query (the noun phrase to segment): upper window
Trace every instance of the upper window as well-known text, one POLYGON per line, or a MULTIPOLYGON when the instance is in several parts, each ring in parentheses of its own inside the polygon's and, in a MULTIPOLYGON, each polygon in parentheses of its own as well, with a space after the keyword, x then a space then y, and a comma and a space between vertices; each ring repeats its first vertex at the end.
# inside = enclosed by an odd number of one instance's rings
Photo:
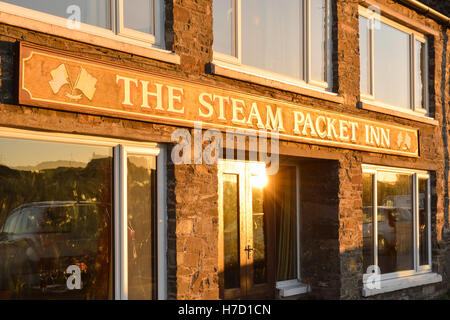
POLYGON ((427 113, 427 42, 425 36, 378 15, 364 8, 360 8, 359 24, 360 46, 360 88, 362 98, 403 110, 415 111, 423 114, 427 113))
POLYGON ((378 266, 383 279, 410 275, 420 272, 431 272, 431 243, 430 210, 430 181, 428 173, 397 169, 363 166, 363 252, 364 272, 371 266, 378 266))
MULTIPOLYGON (((50 22, 59 25, 77 28, 73 21, 80 22, 79 29, 90 33, 106 35, 115 35, 126 39, 130 39, 148 43, 160 48, 163 48, 163 33, 164 27, 162 18, 164 13, 163 6, 163 0, 49 0, 41 1, 19 0, 5 0, 0 2, 0 4, 7 3, 20 7, 18 12, 22 15, 43 21, 50 22), (43 13, 40 16, 36 11, 43 13)), ((12 11, 16 8, 9 6, 6 8, 12 11)))
POLYGON ((302 83, 328 89, 331 85, 331 22, 330 5, 328 0, 213 0, 214 40, 213 48, 215 61, 230 67, 238 67, 243 72, 295 83, 302 83))

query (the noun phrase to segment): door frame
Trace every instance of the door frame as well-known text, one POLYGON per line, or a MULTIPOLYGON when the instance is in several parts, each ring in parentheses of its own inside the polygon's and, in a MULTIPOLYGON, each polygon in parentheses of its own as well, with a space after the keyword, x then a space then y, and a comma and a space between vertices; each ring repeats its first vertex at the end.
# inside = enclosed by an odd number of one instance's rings
MULTIPOLYGON (((265 256, 267 272, 266 283, 258 284, 253 284, 253 251, 251 255, 244 250, 247 247, 253 248, 253 227, 252 192, 251 179, 252 175, 259 170, 265 170, 265 162, 237 160, 231 160, 219 159, 218 164, 218 208, 219 214, 218 257, 220 298, 226 299, 267 298, 273 296, 275 288, 273 266, 273 246, 271 242, 270 228, 265 228, 265 256), (225 289, 224 282, 224 233, 223 200, 223 174, 233 174, 238 176, 238 182, 239 239, 240 277, 240 288, 229 289, 225 289)), ((265 225, 270 217, 266 214, 265 225)))

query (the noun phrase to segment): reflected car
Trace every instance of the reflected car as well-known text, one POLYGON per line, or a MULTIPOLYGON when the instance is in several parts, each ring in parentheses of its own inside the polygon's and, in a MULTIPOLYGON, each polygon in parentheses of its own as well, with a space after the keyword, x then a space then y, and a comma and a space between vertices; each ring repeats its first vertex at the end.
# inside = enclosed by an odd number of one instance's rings
POLYGON ((29 203, 22 205, 13 210, 0 228, 0 291, 8 292, 11 298, 41 298, 46 296, 50 298, 83 298, 87 295, 92 283, 101 271, 102 262, 110 260, 110 206, 101 203, 91 202, 59 201, 29 203), (77 265, 81 273, 81 290, 69 290, 67 286, 67 279, 70 275, 65 272, 70 265, 77 265))

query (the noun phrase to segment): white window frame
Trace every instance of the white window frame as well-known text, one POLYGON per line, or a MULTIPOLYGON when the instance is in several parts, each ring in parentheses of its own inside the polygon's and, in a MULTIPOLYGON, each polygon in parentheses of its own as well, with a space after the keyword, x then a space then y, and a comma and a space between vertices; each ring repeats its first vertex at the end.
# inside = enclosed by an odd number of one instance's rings
POLYGON ((325 16, 330 17, 329 22, 325 27, 325 34, 326 50, 324 51, 326 64, 324 67, 325 77, 326 81, 319 81, 311 78, 311 59, 310 2, 315 0, 303 0, 303 17, 302 21, 303 25, 303 74, 302 76, 305 80, 283 75, 278 73, 247 65, 242 64, 242 41, 241 6, 242 0, 233 0, 233 29, 234 55, 230 55, 214 51, 213 54, 213 63, 226 69, 233 70, 247 74, 296 86, 315 90, 326 91, 332 90, 332 51, 331 30, 332 26, 331 19, 331 0, 326 0, 326 9, 325 16))
MULTIPOLYGON (((170 53, 164 49, 164 21, 165 14, 163 0, 152 0, 154 11, 154 34, 148 34, 123 27, 123 0, 109 0, 110 12, 110 29, 100 27, 84 23, 80 23, 80 29, 72 29, 68 27, 67 19, 62 17, 39 11, 0 1, 0 11, 12 15, 13 21, 18 21, 11 24, 35 30, 38 25, 32 21, 42 22, 45 26, 41 29, 48 30, 52 30, 48 33, 54 33, 58 35, 63 35, 55 32, 53 26, 61 27, 64 31, 63 36, 69 38, 81 41, 92 42, 90 35, 97 36, 107 40, 112 40, 138 46, 160 51, 159 57, 163 56, 163 53, 170 53), (85 40, 80 40, 81 36, 75 35, 77 32, 86 33, 85 40)), ((0 21, 5 20, 0 17, 0 21)), ((172 59, 175 63, 177 59, 172 59)))
POLYGON ((372 11, 367 8, 360 6, 359 9, 359 15, 369 20, 369 58, 369 93, 360 92, 361 100, 367 103, 405 113, 410 113, 425 116, 429 116, 428 67, 428 43, 426 36, 414 30, 404 26, 372 11), (375 70, 374 51, 374 34, 375 22, 376 20, 387 25, 392 27, 409 35, 410 41, 410 46, 409 50, 410 58, 410 102, 409 109, 399 106, 393 105, 376 99, 375 85, 375 79, 374 74, 375 70), (415 41, 419 41, 424 45, 425 55, 425 61, 421 61, 424 65, 424 74, 423 92, 422 92, 424 104, 421 108, 416 108, 415 103, 415 77, 416 73, 415 62, 415 41))
MULTIPOLYGON (((427 273, 431 273, 432 269, 431 238, 431 193, 430 174, 426 171, 389 167, 370 165, 362 165, 362 169, 363 173, 368 173, 373 174, 372 187, 372 200, 373 209, 372 213, 373 229, 373 233, 374 237, 372 246, 374 250, 374 265, 378 265, 378 234, 377 205, 377 172, 387 172, 399 174, 406 174, 411 176, 412 182, 412 189, 414 190, 413 199, 413 221, 414 261, 414 269, 389 273, 381 274, 381 281, 417 275, 427 273), (419 211, 418 212, 419 202, 418 184, 419 178, 427 179, 427 195, 428 227, 428 265, 419 266, 419 227, 418 223, 419 211)), ((365 277, 369 276, 371 274, 365 274, 365 277)))
POLYGON ((126 300, 128 297, 127 274, 127 193, 126 179, 127 171, 126 160, 127 153, 146 155, 152 155, 156 157, 157 165, 157 249, 157 299, 162 300, 167 299, 167 232, 166 187, 166 149, 164 145, 148 142, 135 142, 126 140, 61 133, 53 133, 0 127, 0 138, 10 138, 31 141, 58 142, 63 143, 111 147, 113 151, 113 201, 112 205, 114 214, 111 223, 114 227, 112 231, 113 241, 111 249, 114 255, 114 297, 118 300, 126 300))

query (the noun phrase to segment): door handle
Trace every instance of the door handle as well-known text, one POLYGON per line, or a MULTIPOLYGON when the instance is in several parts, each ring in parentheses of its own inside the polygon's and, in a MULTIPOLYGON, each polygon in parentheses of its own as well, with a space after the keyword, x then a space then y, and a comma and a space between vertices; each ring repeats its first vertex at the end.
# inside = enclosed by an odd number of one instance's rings
POLYGON ((248 259, 250 259, 250 255, 251 251, 255 250, 249 246, 251 245, 249 245, 243 250, 247 251, 248 259))

